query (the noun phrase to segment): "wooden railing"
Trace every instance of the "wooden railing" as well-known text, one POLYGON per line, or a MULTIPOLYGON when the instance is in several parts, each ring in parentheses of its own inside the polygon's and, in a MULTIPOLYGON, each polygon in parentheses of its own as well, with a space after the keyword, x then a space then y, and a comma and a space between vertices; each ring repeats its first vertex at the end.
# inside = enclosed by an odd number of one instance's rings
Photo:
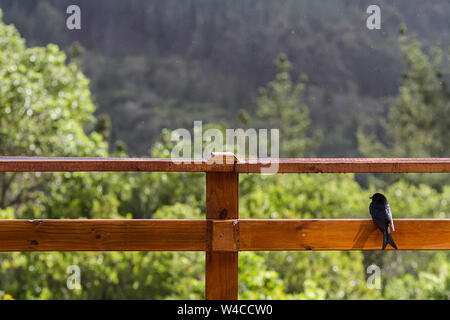
MULTIPOLYGON (((239 219, 238 204, 239 174, 258 173, 269 164, 265 161, 246 160, 220 164, 207 160, 193 161, 189 159, 92 158, 0 157, 0 172, 111 171, 176 172, 206 172, 206 220, 107 219, 103 220, 67 220, 63 219, 49 220, 0 220, 0 251, 206 251, 206 299, 238 299, 238 251, 271 250, 379 250, 382 242, 382 235, 370 219, 239 219)), ((450 172, 450 158, 401 159, 275 159, 279 173, 363 173, 450 172)), ((450 250, 450 219, 395 219, 395 240, 399 250, 450 250)))

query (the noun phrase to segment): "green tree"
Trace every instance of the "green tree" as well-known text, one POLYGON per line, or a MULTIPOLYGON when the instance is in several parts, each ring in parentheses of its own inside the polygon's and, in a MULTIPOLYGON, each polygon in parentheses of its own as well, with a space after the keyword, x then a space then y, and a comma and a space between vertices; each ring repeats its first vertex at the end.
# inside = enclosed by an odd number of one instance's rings
POLYGON ((301 81, 295 85, 292 81, 289 72, 291 68, 291 64, 285 54, 281 54, 275 62, 278 72, 276 79, 270 82, 265 89, 260 87, 258 101, 258 116, 271 128, 278 128, 280 131, 280 156, 289 157, 298 157, 311 149, 315 141, 306 135, 310 124, 308 108, 303 102, 302 98, 305 89, 306 77, 302 77, 301 81))
POLYGON ((400 157, 444 157, 449 155, 450 145, 450 96, 450 89, 446 81, 450 75, 449 69, 445 69, 443 59, 446 55, 447 62, 450 62, 450 54, 445 55, 441 49, 437 46, 433 47, 429 56, 422 51, 420 42, 416 38, 403 35, 400 38, 401 49, 405 68, 401 82, 397 99, 390 112, 388 120, 383 126, 386 134, 387 146, 380 146, 377 137, 366 137, 360 133, 360 149, 365 154, 373 154, 374 150, 378 153, 383 153, 400 157))
MULTIPOLYGON (((27 48, 23 40, 13 25, 7 26, 0 22, 0 154, 12 156, 107 156, 107 144, 99 133, 92 131, 95 120, 93 113, 95 108, 91 100, 88 79, 83 75, 75 64, 66 64, 66 56, 54 45, 27 48)), ((38 197, 39 193, 57 184, 64 178, 60 175, 50 174, 43 175, 37 174, 0 173, 0 207, 17 206, 38 197)))
MULTIPOLYGON (((450 89, 446 81, 450 73, 444 69, 443 61, 444 53, 438 46, 433 48, 429 57, 421 50, 420 42, 416 39, 401 36, 400 41, 406 69, 404 73, 396 104, 392 109, 389 118, 388 133, 392 143, 393 153, 399 156, 433 157, 444 157, 449 155, 450 145, 450 89)), ((450 53, 445 56, 450 63, 450 53)))
MULTIPOLYGON (((423 52, 419 40, 414 37, 404 35, 401 30, 400 41, 400 46, 405 67, 398 94, 394 105, 390 110, 387 121, 382 119, 377 124, 380 134, 373 134, 365 135, 363 127, 358 130, 358 140, 360 152, 366 156, 372 157, 376 156, 387 157, 448 157, 450 148, 450 90, 447 81, 450 75, 448 64, 450 60, 450 53, 445 54, 441 48, 436 46, 431 49, 430 56, 423 52), (445 57, 448 63, 443 63, 445 57)), ((400 177, 418 183, 427 182, 438 188, 442 187, 449 175, 437 175, 411 174, 409 175, 392 175, 383 178, 390 182, 397 181, 400 177)))

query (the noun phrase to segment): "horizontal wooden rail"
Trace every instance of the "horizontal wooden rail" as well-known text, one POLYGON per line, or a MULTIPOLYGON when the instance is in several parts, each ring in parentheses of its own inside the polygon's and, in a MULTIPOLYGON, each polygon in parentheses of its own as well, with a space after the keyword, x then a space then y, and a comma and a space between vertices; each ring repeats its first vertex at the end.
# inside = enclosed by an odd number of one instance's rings
MULTIPOLYGON (((414 173, 439 173, 450 172, 450 158, 305 158, 283 159, 272 160, 271 166, 278 165, 276 173, 414 173)), ((236 171, 240 173, 259 173, 264 168, 269 167, 262 159, 255 164, 254 161, 246 160, 236 164, 236 171)))
POLYGON ((195 163, 194 159, 166 159, 144 158, 86 158, 42 157, 0 157, 0 172, 29 172, 84 171, 131 171, 154 172, 225 172, 248 173, 260 173, 262 169, 277 165, 276 173, 396 173, 419 172, 439 173, 450 172, 450 158, 328 158, 320 158, 270 159, 270 165, 264 159, 239 161, 234 164, 220 164, 199 159, 195 163))
POLYGON ((161 220, 151 219, 145 220, 131 219, 115 220, 111 219, 101 220, 92 219, 78 220, 51 219, 53 220, 0 220, 0 251, 201 251, 206 250, 206 220, 161 220))
MULTIPOLYGON (((348 219, 286 220, 260 220, 253 219, 249 220, 240 220, 239 224, 240 232, 240 251, 255 250, 380 250, 382 245, 382 234, 376 227, 371 219, 348 219)), ((395 219, 395 231, 391 233, 399 250, 450 250, 450 219, 395 219)), ((392 249, 389 245, 386 249, 392 249)))
POLYGON ((169 159, 147 158, 87 158, 77 157, 73 158, 69 157, 0 157, 0 172, 50 172, 113 171, 144 172, 207 172, 211 171, 224 172, 231 172, 235 169, 233 164, 213 164, 201 159, 195 161, 192 159, 169 159))
MULTIPOLYGON (((370 219, 288 219, 284 220, 274 219, 261 220, 255 219, 209 220, 134 220, 130 219, 118 220, 0 220, 0 251, 215 251, 219 252, 289 250, 381 250, 382 235, 370 219), (209 239, 208 233, 214 232, 209 239)), ((395 219, 395 230, 392 234, 399 250, 450 250, 450 219, 395 219)))

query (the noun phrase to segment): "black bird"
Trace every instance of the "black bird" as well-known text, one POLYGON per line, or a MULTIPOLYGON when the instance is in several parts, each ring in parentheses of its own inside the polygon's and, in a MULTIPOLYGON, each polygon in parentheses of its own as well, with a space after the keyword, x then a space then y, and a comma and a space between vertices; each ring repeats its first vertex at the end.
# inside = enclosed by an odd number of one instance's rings
POLYGON ((390 232, 389 225, 391 225, 393 231, 395 231, 391 210, 387 198, 383 194, 379 193, 375 193, 370 199, 372 199, 369 209, 373 220, 377 226, 383 233, 383 242, 382 251, 389 243, 393 248, 398 249, 392 237, 390 232))

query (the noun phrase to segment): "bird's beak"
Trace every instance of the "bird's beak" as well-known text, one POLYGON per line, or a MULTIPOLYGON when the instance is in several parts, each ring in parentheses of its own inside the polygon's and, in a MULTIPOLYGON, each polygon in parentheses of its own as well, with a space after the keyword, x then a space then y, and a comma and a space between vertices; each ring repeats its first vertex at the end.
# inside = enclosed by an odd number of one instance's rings
POLYGON ((369 197, 369 199, 372 199, 374 197, 369 197))

